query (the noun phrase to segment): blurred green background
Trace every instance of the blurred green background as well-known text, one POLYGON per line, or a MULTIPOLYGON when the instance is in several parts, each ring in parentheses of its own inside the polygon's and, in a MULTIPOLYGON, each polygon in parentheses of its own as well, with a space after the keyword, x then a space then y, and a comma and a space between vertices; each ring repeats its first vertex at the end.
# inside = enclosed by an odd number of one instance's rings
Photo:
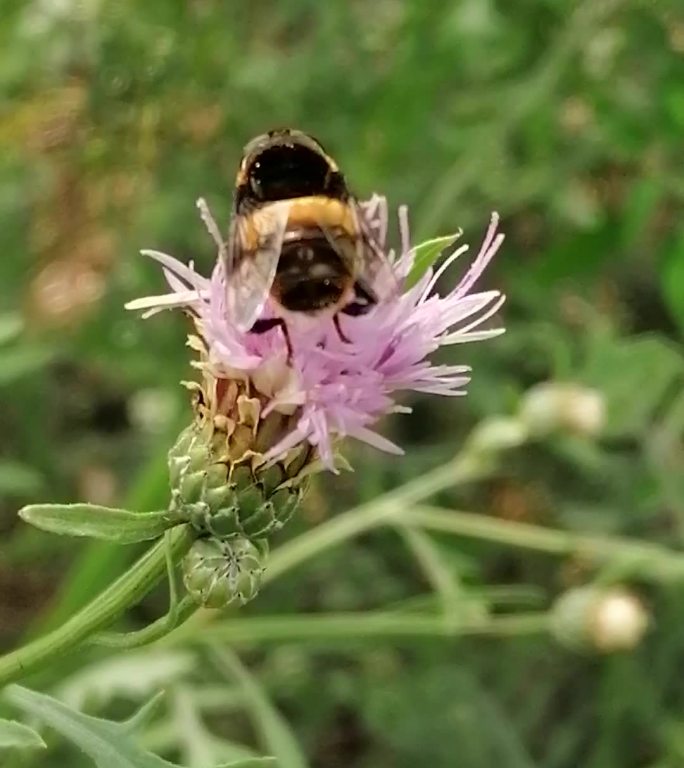
MULTIPOLYGON (((414 241, 464 227, 467 241, 477 245, 493 209, 500 212, 507 241, 482 283, 507 292, 504 338, 450 351, 448 359, 474 365, 468 399, 415 398, 414 411, 383 426, 407 451, 400 461, 350 445, 355 475, 320 477, 299 516, 282 532, 282 542, 455 456, 468 431, 485 417, 514 413, 525 390, 541 380, 573 381, 597 389, 605 400, 607 423, 596 440, 565 434, 515 450, 484 480, 441 494, 440 504, 484 516, 587 534, 632 536, 680 549, 684 543, 684 214, 684 8, 679 0, 554 0, 336 1, 4 0, 0 26, 0 464, 0 642, 5 649, 62 620, 114 578, 137 555, 136 548, 110 549, 42 534, 17 521, 16 510, 28 501, 84 499, 143 510, 165 506, 167 491, 165 453, 191 412, 179 380, 190 377, 183 316, 166 314, 145 322, 123 310, 126 300, 163 290, 160 271, 137 254, 140 247, 156 247, 210 269, 214 253, 193 205, 200 194, 227 221, 235 167, 245 141, 269 128, 288 124, 312 132, 336 158, 360 197, 383 191, 392 205, 409 204, 414 241)), ((384 767, 486 768, 675 768, 684 762, 684 584, 629 582, 653 616, 650 632, 632 653, 603 656, 573 654, 547 637, 375 639, 323 648, 294 641, 244 647, 241 656, 261 697, 272 701, 298 753, 281 759, 284 768, 384 767)), ((169 691, 161 715, 145 736, 150 748, 195 768, 237 753, 236 742, 267 754, 275 749, 234 681, 222 681, 202 651, 181 645, 122 657, 93 652, 66 660, 32 682, 102 716, 119 717, 161 686, 169 691)), ((431 581, 414 549, 391 529, 357 537, 273 581, 239 616, 392 608, 431 594, 431 581)), ((430 533, 429 551, 468 602, 546 610, 556 596, 598 575, 581 561, 430 533)), ((55 737, 47 755, 12 757, 15 765, 84 766, 90 762, 55 737)), ((166 610, 163 590, 129 615, 130 626, 141 626, 166 610)))

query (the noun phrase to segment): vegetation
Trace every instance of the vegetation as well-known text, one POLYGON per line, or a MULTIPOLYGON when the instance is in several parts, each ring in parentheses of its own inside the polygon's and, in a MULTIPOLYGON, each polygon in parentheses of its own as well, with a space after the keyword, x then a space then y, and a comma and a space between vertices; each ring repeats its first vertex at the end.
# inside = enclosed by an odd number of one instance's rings
MULTIPOLYGON (((407 452, 399 460, 350 443, 344 451, 356 473, 319 475, 299 511, 273 541, 263 591, 245 607, 199 613, 158 643, 129 651, 91 642, 24 677, 0 698, 2 766, 138 768, 166 765, 153 755, 190 768, 237 763, 292 768, 382 767, 489 768, 674 768, 684 761, 684 553, 684 216, 684 13, 678 0, 523 0, 284 2, 5 0, 0 27, 0 80, 6 103, 0 115, 0 424, 0 644, 8 651, 61 625, 135 563, 148 545, 79 541, 38 531, 16 517, 26 503, 80 500, 144 512, 167 508, 167 452, 190 417, 187 393, 178 382, 191 377, 184 316, 169 313, 144 322, 122 308, 130 299, 163 291, 161 274, 137 252, 152 246, 189 259, 207 273, 214 257, 194 204, 203 195, 226 222, 236 164, 245 141, 271 127, 291 124, 313 133, 331 150, 361 198, 384 192, 393 206, 408 203, 414 242, 463 228, 474 245, 496 209, 508 238, 483 282, 506 292, 505 335, 486 344, 451 347, 444 361, 474 366, 468 398, 416 397, 412 415, 386 421, 382 429, 407 452)), ((116 630, 144 629, 168 610, 162 585, 124 615, 116 630)), ((444 280, 456 280, 463 258, 444 280)))

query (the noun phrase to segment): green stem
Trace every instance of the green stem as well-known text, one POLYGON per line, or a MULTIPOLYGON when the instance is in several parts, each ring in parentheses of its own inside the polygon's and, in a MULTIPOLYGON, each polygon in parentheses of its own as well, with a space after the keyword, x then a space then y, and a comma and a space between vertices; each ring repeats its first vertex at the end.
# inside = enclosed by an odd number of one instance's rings
MULTIPOLYGON (((129 607, 137 603, 160 579, 166 571, 166 542, 162 539, 153 546, 129 569, 90 603, 58 628, 28 644, 0 658, 0 686, 31 674, 57 657, 76 649, 90 635, 108 626, 129 607)), ((170 545, 176 559, 188 550, 194 539, 194 535, 188 526, 180 526, 172 530, 170 545)))
POLYGON ((463 616, 456 621, 446 621, 443 616, 381 612, 364 613, 351 613, 255 617, 222 620, 219 624, 205 626, 199 634, 186 624, 169 637, 170 644, 214 641, 236 645, 303 641, 338 644, 361 639, 389 639, 394 640, 437 637, 448 638, 463 636, 511 636, 546 633, 549 626, 548 613, 531 613, 506 616, 483 617, 463 616))
POLYGON ((477 479, 492 468, 484 457, 466 452, 455 461, 438 467, 386 494, 321 524, 281 546, 270 555, 264 578, 264 584, 276 580, 280 575, 326 550, 354 537, 367 530, 385 523, 394 516, 399 516, 403 510, 447 488, 477 479))
POLYGON ((616 567, 622 576, 637 575, 658 582, 684 579, 684 553, 679 553, 657 544, 632 540, 627 538, 577 534, 572 532, 492 518, 483 515, 420 505, 407 510, 397 518, 397 522, 431 530, 438 531, 561 556, 574 556, 591 565, 608 565, 616 567))
POLYGON ((194 599, 186 595, 180 600, 175 608, 165 615, 140 630, 122 633, 112 632, 104 632, 89 638, 89 642, 95 645, 123 650, 141 647, 164 637, 181 624, 197 610, 197 604, 194 599))

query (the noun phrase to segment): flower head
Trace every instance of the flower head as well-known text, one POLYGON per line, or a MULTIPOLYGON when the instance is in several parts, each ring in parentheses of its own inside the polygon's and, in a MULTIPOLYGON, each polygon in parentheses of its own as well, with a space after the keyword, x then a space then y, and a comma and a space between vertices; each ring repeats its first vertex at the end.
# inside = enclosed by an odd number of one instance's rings
MULTIPOLYGON (((503 235, 497 233, 498 217, 494 214, 478 254, 459 283, 440 295, 436 285, 447 268, 469 248, 464 245, 453 251, 436 270, 430 269, 396 297, 379 304, 364 316, 340 318, 346 340, 342 339, 330 317, 307 323, 287 323, 293 354, 288 355, 286 341, 280 328, 261 334, 239 331, 229 316, 226 299, 226 276, 224 260, 219 258, 210 278, 201 275, 190 265, 158 251, 143 251, 162 265, 171 293, 136 300, 127 305, 129 309, 145 309, 147 316, 165 308, 182 307, 192 315, 197 333, 190 342, 201 354, 198 364, 204 375, 204 401, 213 416, 221 415, 221 395, 237 382, 242 382, 243 406, 257 407, 257 419, 277 421, 277 428, 270 430, 271 444, 251 453, 264 463, 280 461, 294 449, 312 446, 319 460, 329 469, 336 468, 335 447, 339 439, 350 436, 392 453, 401 453, 401 449, 374 430, 375 423, 386 413, 409 410, 397 404, 396 396, 411 391, 450 396, 464 395, 471 375, 468 365, 438 365, 428 359, 440 347, 487 339, 503 333, 501 328, 483 328, 483 324, 497 312, 505 299, 498 290, 472 292, 474 285, 502 243, 503 235)), ((405 286, 414 264, 417 250, 410 248, 405 212, 400 210, 401 253, 389 255, 398 283, 405 286)), ((362 207, 368 225, 383 248, 386 240, 388 216, 386 200, 376 195, 362 207)), ((220 234, 203 201, 198 202, 202 216, 220 249, 220 234)), ((267 303, 264 313, 276 313, 276 308, 267 303)), ((235 412, 237 399, 231 401, 235 412)))

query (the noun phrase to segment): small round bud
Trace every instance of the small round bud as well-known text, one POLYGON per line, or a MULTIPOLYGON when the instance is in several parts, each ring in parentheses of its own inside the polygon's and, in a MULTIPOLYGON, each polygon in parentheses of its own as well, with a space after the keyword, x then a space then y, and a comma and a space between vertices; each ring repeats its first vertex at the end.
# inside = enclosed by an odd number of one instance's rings
POLYGON ((606 421, 605 400, 599 391, 578 384, 558 382, 545 382, 530 389, 523 398, 520 409, 520 418, 527 426, 532 434, 542 436, 557 431, 565 431, 589 437, 599 434, 606 421))
POLYGON ((224 541, 213 539, 198 539, 183 560, 183 580, 188 593, 201 605, 208 608, 222 608, 237 600, 243 604, 249 602, 258 594, 268 549, 266 542, 253 542, 245 538, 234 538, 224 541))
POLYGON ((623 589, 614 588, 584 587, 570 590, 561 596, 553 607, 551 615, 551 632, 558 642, 573 650, 592 650, 604 653, 630 650, 637 646, 648 627, 648 615, 643 605, 635 595, 623 589))

